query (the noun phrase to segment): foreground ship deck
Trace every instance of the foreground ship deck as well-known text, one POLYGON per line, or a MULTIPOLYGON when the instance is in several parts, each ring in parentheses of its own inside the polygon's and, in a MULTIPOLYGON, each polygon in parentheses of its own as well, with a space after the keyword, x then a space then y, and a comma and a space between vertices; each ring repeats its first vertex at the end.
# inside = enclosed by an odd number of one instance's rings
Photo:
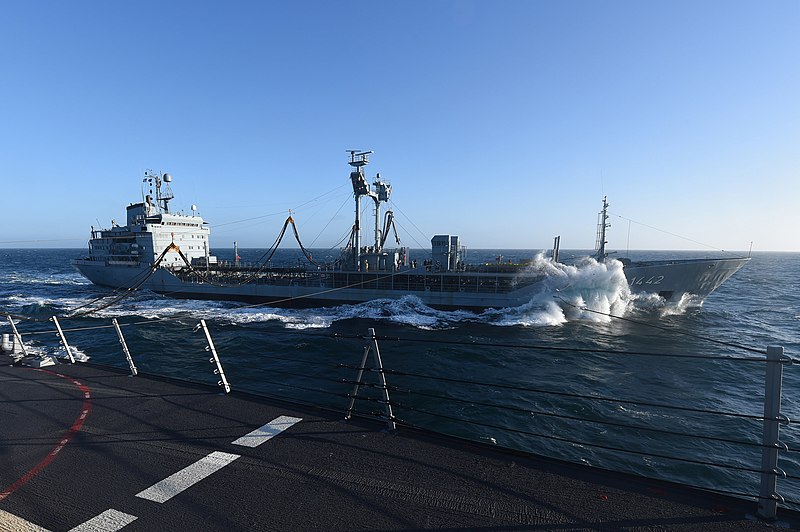
POLYGON ((87 365, 59 365, 47 371, 0 366, 0 392, 4 398, 3 452, 0 456, 0 528, 14 530, 251 530, 255 529, 302 530, 412 529, 427 528, 473 529, 492 528, 560 530, 587 529, 738 531, 800 526, 800 514, 782 509, 777 524, 752 518, 755 503, 668 483, 586 467, 406 429, 389 432, 367 420, 344 421, 339 414, 239 394, 219 395, 217 389, 144 377, 133 378, 109 369, 87 365))

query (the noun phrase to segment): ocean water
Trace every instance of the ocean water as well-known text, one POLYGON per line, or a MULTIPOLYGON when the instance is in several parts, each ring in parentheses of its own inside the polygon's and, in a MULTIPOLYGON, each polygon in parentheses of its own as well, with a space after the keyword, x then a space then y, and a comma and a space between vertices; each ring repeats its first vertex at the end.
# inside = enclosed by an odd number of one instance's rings
MULTIPOLYGON (((783 346, 787 355, 800 360, 800 253, 754 253, 752 260, 700 306, 690 300, 668 305, 653 297, 631 297, 617 262, 604 265, 578 259, 572 267, 552 268, 540 294, 522 307, 480 313, 432 310, 413 297, 318 309, 281 309, 228 302, 177 300, 141 291, 114 305, 78 319, 61 318, 71 310, 112 292, 89 283, 72 269, 68 262, 83 255, 83 250, 0 249, 0 313, 27 316, 16 323, 32 351, 64 356, 49 316, 58 315, 74 353, 95 363, 128 367, 110 318, 118 318, 139 371, 210 383, 217 381, 202 332, 193 332, 200 319, 206 320, 227 377, 234 388, 339 410, 344 415, 367 341, 361 336, 375 328, 395 416, 404 423, 463 437, 586 464, 748 496, 758 494, 762 422, 735 414, 763 415, 765 363, 732 358, 762 358, 767 346, 783 346)), ((780 466, 788 474, 777 485, 788 506, 800 509, 800 435, 795 424, 781 427, 781 438, 791 450, 780 454, 780 466)), ((782 412, 793 420, 800 419, 800 366, 784 366, 782 412)), ((471 250, 470 262, 532 258, 534 250, 471 250)), ((357 412, 366 416, 382 412, 375 387, 364 387, 354 405, 357 412)), ((632 259, 689 258, 707 255, 689 252, 637 252, 632 259)), ((273 262, 294 263, 299 252, 281 249, 273 262)), ((259 250, 240 250, 243 260, 257 260, 259 250)), ((376 374, 369 372, 363 379, 376 384, 376 374)), ((1 321, 0 333, 11 332, 7 322, 1 321)))

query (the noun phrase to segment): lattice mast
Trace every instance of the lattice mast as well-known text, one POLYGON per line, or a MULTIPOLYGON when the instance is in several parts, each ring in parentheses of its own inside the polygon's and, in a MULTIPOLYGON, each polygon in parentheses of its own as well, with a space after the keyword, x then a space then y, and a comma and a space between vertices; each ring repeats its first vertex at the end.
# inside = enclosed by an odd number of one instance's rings
POLYGON ((606 237, 606 230, 612 226, 608 221, 608 215, 607 210, 610 205, 608 204, 606 195, 603 199, 603 207, 601 211, 598 215, 598 220, 596 244, 595 248, 596 252, 595 258, 599 262, 604 262, 607 256, 606 247, 607 242, 606 237))

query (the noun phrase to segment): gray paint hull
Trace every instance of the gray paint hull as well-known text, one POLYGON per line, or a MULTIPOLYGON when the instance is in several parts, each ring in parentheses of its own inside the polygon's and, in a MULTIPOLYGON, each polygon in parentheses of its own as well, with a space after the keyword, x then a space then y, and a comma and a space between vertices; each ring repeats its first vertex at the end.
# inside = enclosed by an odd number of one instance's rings
MULTIPOLYGON (((357 288, 333 289, 322 283, 315 286, 301 286, 251 283, 238 286, 220 286, 203 282, 191 282, 182 280, 166 269, 160 267, 140 288, 177 298, 230 300, 290 307, 312 307, 355 304, 370 300, 387 298, 392 299, 408 295, 416 296, 427 306, 442 309, 473 309, 516 307, 528 303, 542 288, 541 283, 535 281, 519 289, 502 293, 483 293, 456 291, 407 290, 372 288, 357 288)), ((713 260, 666 261, 628 264, 623 268, 633 293, 657 293, 668 300, 678 300, 687 292, 703 300, 750 259, 722 259, 713 260)), ((98 261, 77 260, 72 263, 79 272, 95 284, 115 288, 128 287, 146 275, 149 269, 141 266, 105 265, 98 261)))
MULTIPOLYGON (((201 282, 186 282, 165 269, 159 268, 141 287, 170 297, 196 299, 231 300, 288 307, 314 307, 361 303, 366 301, 385 298, 395 299, 408 295, 416 296, 427 306, 440 309, 463 309, 480 310, 488 308, 516 307, 528 303, 541 289, 541 283, 535 282, 511 292, 497 293, 454 292, 446 291, 384 289, 376 288, 357 288, 335 289, 322 284, 315 286, 300 286, 250 283, 239 286, 222 286, 201 282)), ((80 273, 95 284, 115 288, 130 286, 130 282, 146 274, 148 268, 128 266, 105 266, 91 261, 77 260, 72 263, 80 273)))
POLYGON ((706 259, 671 261, 637 262, 624 266, 624 272, 629 283, 630 288, 633 293, 656 293, 668 300, 678 300, 686 293, 694 295, 702 300, 715 290, 748 262, 750 258, 732 258, 728 259, 706 259))

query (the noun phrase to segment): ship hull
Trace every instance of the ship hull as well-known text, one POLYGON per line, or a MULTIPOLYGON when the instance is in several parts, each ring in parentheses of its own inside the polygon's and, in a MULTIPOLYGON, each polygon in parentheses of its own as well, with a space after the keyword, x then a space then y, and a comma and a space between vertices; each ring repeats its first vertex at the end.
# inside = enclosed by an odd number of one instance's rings
POLYGON ((686 293, 702 300, 715 290, 748 262, 750 258, 728 258, 726 259, 698 259, 667 261, 634 262, 624 266, 624 271, 632 293, 655 293, 669 301, 679 301, 686 293))
MULTIPOLYGON (((516 307, 528 303, 541 289, 541 276, 527 276, 519 289, 500 292, 491 288, 502 285, 497 276, 432 274, 377 274, 339 273, 323 274, 317 281, 313 276, 300 283, 290 281, 279 284, 256 281, 241 285, 204 282, 195 278, 180 278, 167 269, 159 268, 139 287, 170 297, 184 299, 228 300, 282 307, 304 308, 356 304, 379 299, 396 299, 410 294, 429 307, 445 310, 464 309, 478 311, 490 308, 516 307), (453 291, 434 289, 447 284, 445 277, 466 283, 465 289, 453 291), (336 287, 337 279, 331 279, 333 275, 345 276, 347 285, 376 286, 366 288, 336 287), (403 285, 410 278, 417 280, 417 285, 432 284, 434 288, 410 289, 403 285), (486 278, 494 280, 494 284, 483 285, 486 278)), ((94 284, 115 288, 126 288, 149 273, 149 267, 107 266, 97 261, 77 260, 72 262, 76 269, 94 284)), ((508 283, 514 282, 512 274, 501 278, 508 283)))
MULTIPOLYGON (((115 288, 130 288, 146 278, 137 288, 146 289, 169 297, 187 299, 230 300, 281 307, 318 307, 360 303, 378 299, 395 299, 408 295, 414 296, 427 306, 444 310, 463 309, 479 311, 489 308, 516 307, 528 303, 541 289, 542 276, 520 275, 452 274, 408 273, 397 274, 321 273, 303 273, 304 276, 266 282, 259 280, 243 284, 207 282, 193 275, 180 277, 168 269, 160 268, 148 277, 149 267, 137 265, 107 265, 99 261, 77 260, 72 263, 80 273, 97 285, 115 288), (508 289, 509 283, 518 283, 520 288, 508 289), (453 283, 461 283, 463 288, 452 290, 453 283), (501 291, 504 282, 508 291, 501 291), (441 289, 450 284, 451 290, 441 289)), ((679 301, 686 293, 701 301, 723 283, 749 260, 745 258, 641 262, 625 264, 624 271, 632 293, 654 293, 669 301, 679 301)))

